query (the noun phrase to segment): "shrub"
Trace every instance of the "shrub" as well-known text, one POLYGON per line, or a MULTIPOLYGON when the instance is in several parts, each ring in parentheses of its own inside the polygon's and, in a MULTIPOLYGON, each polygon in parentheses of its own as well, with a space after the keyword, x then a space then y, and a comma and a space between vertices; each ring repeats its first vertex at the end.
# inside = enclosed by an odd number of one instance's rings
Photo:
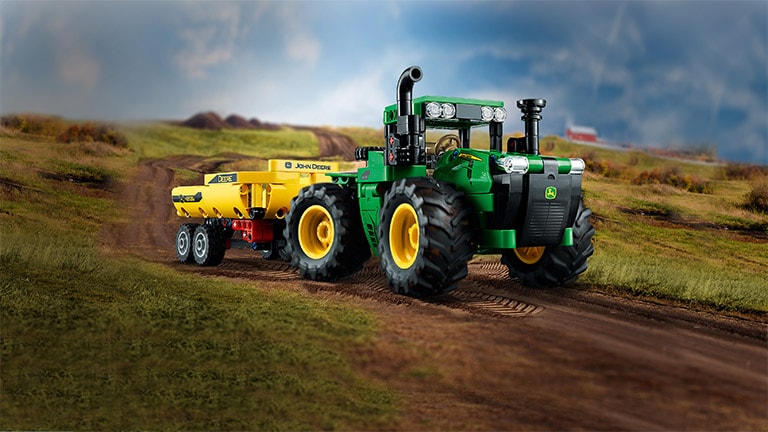
POLYGON ((544 138, 540 141, 540 150, 545 153, 550 154, 554 152, 556 146, 556 142, 555 139, 548 137, 544 138))
POLYGON ((92 123, 88 122, 81 126, 76 124, 71 125, 67 130, 58 136, 57 140, 64 143, 83 142, 103 142, 116 147, 126 148, 128 144, 127 138, 109 125, 101 124, 94 126, 92 123))
POLYGON ((754 212, 768 214, 768 182, 757 183, 750 192, 746 195, 745 199, 744 208, 754 212))
POLYGON ((5 128, 27 134, 50 136, 57 136, 65 127, 64 121, 60 117, 32 114, 11 114, 0 117, 0 124, 5 128))
POLYGON ((737 164, 733 163, 725 166, 723 174, 726 180, 751 180, 760 177, 768 177, 768 166, 761 166, 749 164, 737 164))
POLYGON ((648 170, 642 172, 631 181, 634 185, 655 184, 665 184, 691 192, 695 193, 710 194, 714 192, 711 183, 695 175, 683 175, 677 167, 672 167, 662 171, 655 169, 649 172, 648 170))
POLYGON ((620 178, 623 173, 627 171, 627 167, 624 165, 611 160, 600 159, 593 151, 589 153, 581 156, 585 163, 586 170, 603 176, 609 178, 620 178))

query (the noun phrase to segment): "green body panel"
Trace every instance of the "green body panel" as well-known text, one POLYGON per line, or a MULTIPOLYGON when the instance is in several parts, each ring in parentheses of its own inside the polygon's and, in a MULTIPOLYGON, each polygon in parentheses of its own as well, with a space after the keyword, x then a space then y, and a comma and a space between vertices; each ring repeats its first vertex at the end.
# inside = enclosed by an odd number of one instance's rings
MULTIPOLYGON (((475 214, 474 220, 478 225, 479 232, 478 245, 478 253, 497 253, 501 250, 515 248, 517 244, 517 232, 513 229, 489 229, 487 221, 491 219, 495 210, 495 199, 492 189, 492 175, 504 173, 490 160, 512 155, 526 157, 529 162, 529 173, 542 173, 544 166, 543 157, 524 154, 472 149, 457 149, 444 153, 438 160, 432 175, 435 179, 451 184, 458 190, 463 191, 475 214)), ((372 251, 377 254, 378 239, 377 234, 384 194, 388 191, 392 182, 405 178, 420 177, 428 175, 425 165, 391 166, 384 164, 384 155, 382 151, 369 151, 367 167, 358 168, 357 172, 329 174, 336 183, 356 188, 364 231, 372 251)), ((571 168, 571 161, 567 158, 548 158, 557 160, 559 174, 568 174, 571 168)), ((566 228, 561 245, 570 247, 573 243, 572 228, 566 228)))
MULTIPOLYGON (((442 155, 438 161, 433 174, 436 179, 451 183, 459 190, 463 191, 467 194, 483 194, 491 192, 492 178, 489 172, 490 168, 489 158, 493 152, 487 151, 468 149, 457 149, 452 152, 447 152, 442 155)), ((498 156, 498 152, 494 152, 498 156)))
POLYGON ((489 159, 493 158, 498 159, 504 156, 522 156, 528 159, 529 166, 528 173, 542 173, 544 169, 544 158, 557 160, 559 174, 568 174, 572 166, 570 158, 558 158, 554 157, 530 155, 518 153, 509 153, 494 151, 470 149, 457 149, 452 152, 447 152, 439 159, 435 168, 434 176, 439 179, 451 182, 457 185, 461 184, 465 187, 458 187, 468 193, 488 192, 492 183, 490 175, 502 172, 489 173, 490 166, 489 159))
MULTIPOLYGON (((478 249, 483 252, 488 253, 493 253, 503 249, 513 249, 517 247, 516 242, 516 230, 512 229, 504 230, 482 229, 479 234, 478 243, 478 249)), ((560 246, 573 246, 573 228, 569 227, 565 230, 560 246)))
POLYGON ((514 229, 506 230, 501 230, 481 229, 478 241, 478 247, 481 249, 493 250, 506 249, 511 249, 516 248, 516 232, 514 229))
POLYGON ((422 165, 393 166, 385 165, 383 152, 379 151, 370 151, 368 158, 368 163, 366 167, 358 168, 357 175, 357 183, 376 183, 389 182, 410 177, 419 177, 426 176, 426 167, 422 165))
MULTIPOLYGON (((529 163, 529 173, 539 173, 543 172, 544 166, 543 157, 539 156, 527 155, 523 155, 528 157, 529 163)), ((546 157, 552 159, 556 159, 558 163, 558 174, 568 174, 571 169, 571 163, 570 159, 566 158, 560 158, 546 157)))
POLYGON ((333 179, 334 183, 345 185, 351 183, 349 182, 357 179, 357 172, 336 172, 326 174, 333 179))
POLYGON ((384 164, 384 156, 382 151, 370 151, 368 155, 368 162, 366 167, 358 168, 357 173, 351 173, 355 178, 358 199, 363 227, 372 251, 377 255, 378 238, 376 232, 380 218, 379 214, 383 203, 383 197, 392 182, 405 178, 418 177, 423 177, 427 175, 426 167, 422 165, 402 166, 390 166, 384 164))
POLYGON ((573 228, 568 226, 565 230, 561 244, 561 246, 573 246, 574 242, 573 232, 573 228))

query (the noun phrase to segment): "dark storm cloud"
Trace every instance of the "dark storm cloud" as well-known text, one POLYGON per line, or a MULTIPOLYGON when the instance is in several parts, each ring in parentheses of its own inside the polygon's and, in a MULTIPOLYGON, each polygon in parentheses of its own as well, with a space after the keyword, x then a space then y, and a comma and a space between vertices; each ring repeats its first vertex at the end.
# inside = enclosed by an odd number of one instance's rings
MULTIPOLYGON (((596 127, 604 139, 652 146, 717 144, 720 157, 768 164, 768 2, 600 2, 596 1, 486 2, 274 2, 96 2, 20 2, 4 0, 0 5, 2 40, 0 71, 0 108, 2 112, 37 111, 76 117, 127 119, 185 117, 196 111, 212 109, 278 121, 313 124, 379 125, 381 108, 393 101, 396 76, 408 65, 420 64, 426 73, 415 92, 504 99, 510 107, 519 98, 532 96, 548 98, 542 132, 562 134, 567 122, 596 127)), ((519 128, 516 115, 509 116, 507 130, 519 128)))

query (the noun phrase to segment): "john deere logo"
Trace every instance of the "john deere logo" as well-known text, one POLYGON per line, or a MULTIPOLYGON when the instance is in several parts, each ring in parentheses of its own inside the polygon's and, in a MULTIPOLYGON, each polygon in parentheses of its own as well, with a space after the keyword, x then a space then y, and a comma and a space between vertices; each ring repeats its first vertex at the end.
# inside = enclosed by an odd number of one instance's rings
POLYGON ((548 200, 553 200, 555 199, 557 195, 557 191, 556 187, 552 186, 550 186, 545 189, 545 198, 548 200))

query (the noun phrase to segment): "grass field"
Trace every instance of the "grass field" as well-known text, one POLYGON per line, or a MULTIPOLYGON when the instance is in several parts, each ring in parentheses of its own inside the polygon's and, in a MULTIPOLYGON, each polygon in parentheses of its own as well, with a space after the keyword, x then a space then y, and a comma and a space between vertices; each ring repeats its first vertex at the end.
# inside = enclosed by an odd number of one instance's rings
MULTIPOLYGON (((287 129, 275 131, 200 131, 162 124, 121 126, 129 144, 129 150, 96 142, 60 143, 53 136, 0 129, 0 289, 1 357, 0 429, 94 430, 115 429, 384 429, 398 413, 398 399, 381 385, 361 380, 354 371, 347 353, 370 342, 380 330, 374 318, 359 310, 291 293, 185 275, 148 261, 104 254, 96 244, 101 227, 122 217, 110 192, 118 182, 126 180, 140 158, 160 158, 184 153, 210 157, 233 152, 255 158, 317 156, 317 142, 310 132, 287 129)), ((589 269, 575 287, 662 299, 729 312, 766 314, 768 310, 768 214, 745 210, 746 196, 755 186, 768 181, 764 171, 750 171, 743 179, 728 173, 726 167, 678 162, 655 158, 639 152, 622 152, 586 147, 549 137, 541 141, 543 152, 589 159, 591 170, 584 175, 585 203, 594 210, 595 250, 589 269), (674 175, 693 184, 706 184, 708 193, 694 193, 678 185, 634 181, 645 173, 675 168, 674 175)), ((357 128, 333 129, 367 145, 376 145, 380 131, 357 128)), ((177 174, 190 180, 197 174, 181 170, 177 174)))
POLYGON ((315 157, 319 154, 316 136, 310 131, 285 128, 278 130, 251 130, 223 129, 218 131, 191 129, 167 124, 154 123, 128 126, 122 128, 138 157, 159 158, 171 155, 187 155, 210 156, 228 153, 235 153, 267 159, 284 157, 307 158, 315 157))
MULTIPOLYGON (((397 414, 398 398, 379 384, 364 381, 355 374, 347 353, 369 344, 378 331, 377 322, 365 312, 293 293, 187 275, 144 260, 104 255, 96 243, 102 225, 121 217, 108 190, 130 173, 139 153, 158 154, 151 140, 171 132, 161 125, 131 152, 98 150, 95 143, 63 144, 49 138, 2 131, 0 161, 0 353, 2 364, 0 371, 0 430, 260 430, 381 429, 397 414)), ((263 153, 252 144, 261 138, 225 136, 231 151, 263 153)), ((285 137, 308 149, 313 146, 288 130, 285 137)), ((191 142, 197 134, 183 135, 179 142, 191 142)))

